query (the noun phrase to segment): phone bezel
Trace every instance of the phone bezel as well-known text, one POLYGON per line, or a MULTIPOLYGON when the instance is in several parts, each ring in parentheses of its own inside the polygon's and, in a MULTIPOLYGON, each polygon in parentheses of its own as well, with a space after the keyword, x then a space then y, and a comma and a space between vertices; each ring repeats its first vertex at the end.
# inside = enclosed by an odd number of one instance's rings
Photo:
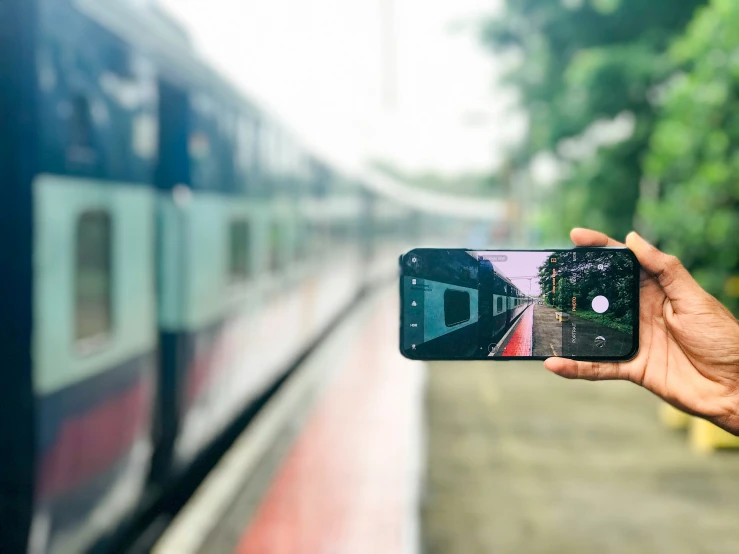
POLYGON ((412 355, 403 348, 403 334, 405 326, 403 279, 403 260, 413 252, 422 251, 454 250, 468 252, 472 251, 497 253, 502 252, 551 252, 574 251, 601 251, 605 250, 626 252, 632 259, 634 268, 633 281, 633 296, 635 300, 635 311, 636 315, 632 337, 632 350, 624 356, 561 356, 561 357, 580 361, 601 362, 626 362, 634 359, 638 354, 640 346, 639 342, 640 330, 640 275, 641 267, 634 253, 626 247, 603 247, 585 246, 571 248, 527 249, 491 249, 469 248, 414 248, 399 257, 399 296, 400 302, 399 351, 405 358, 416 361, 490 361, 494 362, 505 361, 543 361, 553 356, 505 356, 480 358, 460 357, 420 357, 412 355))

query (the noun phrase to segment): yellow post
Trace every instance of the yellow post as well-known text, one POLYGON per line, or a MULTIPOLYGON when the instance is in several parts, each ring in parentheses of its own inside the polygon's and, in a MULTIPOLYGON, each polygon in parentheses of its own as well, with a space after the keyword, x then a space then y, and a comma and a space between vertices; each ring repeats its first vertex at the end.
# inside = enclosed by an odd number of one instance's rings
POLYGON ((689 433, 689 439, 691 448, 696 452, 701 453, 710 453, 719 448, 734 448, 739 449, 739 437, 733 435, 725 431, 705 420, 693 417, 690 424, 689 433))
POLYGON ((671 429, 682 430, 688 429, 691 417, 683 412, 666 403, 661 403, 659 411, 659 419, 663 425, 671 429))

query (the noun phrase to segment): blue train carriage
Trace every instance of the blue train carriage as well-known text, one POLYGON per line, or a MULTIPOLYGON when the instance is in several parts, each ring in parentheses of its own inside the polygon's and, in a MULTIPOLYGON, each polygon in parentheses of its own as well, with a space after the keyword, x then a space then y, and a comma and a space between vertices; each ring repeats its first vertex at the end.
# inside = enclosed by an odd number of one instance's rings
POLYGON ((493 263, 486 259, 480 258, 480 311, 481 315, 479 327, 481 344, 488 343, 488 349, 492 350, 505 335, 515 321, 525 310, 532 303, 532 299, 524 293, 504 275, 496 270, 493 263))
MULTIPOLYGON (((7 130, 0 140, 0 177, 3 181, 0 228, 14 245, 0 249, 3 265, 0 305, 5 370, 0 409, 7 424, 0 429, 0 447, 14 455, 4 460, 0 478, 0 551, 79 552, 96 542, 134 510, 147 482, 160 486, 188 464, 248 401, 266 387, 317 328, 295 322, 312 321, 310 298, 316 293, 302 283, 328 268, 311 257, 301 258, 302 221, 297 198, 331 198, 331 186, 311 171, 309 158, 275 121, 240 96, 192 56, 184 33, 154 11, 107 0, 11 0, 0 5, 0 61, 7 77, 0 86, 0 111, 7 130)), ((351 209, 342 215, 343 226, 351 225, 351 209)))
MULTIPOLYGON (((156 175, 159 236, 159 313, 161 356, 156 449, 153 465, 153 481, 161 486, 185 469, 251 401, 267 389, 303 351, 326 323, 326 318, 316 318, 311 312, 329 309, 336 315, 339 306, 359 290, 362 282, 341 283, 347 294, 332 293, 317 271, 327 272, 327 265, 303 254, 311 245, 301 245, 305 223, 300 207, 308 198, 331 203, 336 192, 329 172, 311 172, 311 157, 272 116, 250 103, 206 67, 189 58, 162 68, 159 80, 160 104, 160 164, 156 175), (318 279, 322 292, 309 284, 318 279)), ((327 223, 335 225, 335 218, 329 210, 327 223)))
MULTIPOLYGON (((337 240, 353 236, 362 207, 352 196, 343 194, 330 173, 320 172, 318 184, 309 169, 310 157, 298 153, 286 134, 278 135, 278 126, 262 115, 260 139, 269 128, 269 148, 259 147, 258 171, 250 177, 262 181, 255 189, 248 185, 249 177, 243 177, 235 193, 205 194, 194 177, 192 195, 186 194, 186 209, 192 228, 180 235, 198 238, 180 250, 187 259, 185 271, 178 272, 189 280, 167 290, 184 290, 184 295, 171 304, 182 310, 181 319, 163 329, 162 342, 165 353, 167 343, 174 363, 162 363, 173 384, 164 390, 179 392, 175 402, 161 401, 161 408, 171 420, 170 435, 174 437, 174 459, 169 461, 164 444, 154 467, 172 471, 186 466, 247 404, 274 382, 321 332, 363 285, 360 278, 346 278, 346 268, 358 269, 355 257, 345 255, 337 240), (214 251, 218 257, 230 252, 228 259, 213 259, 214 251), (196 289, 198 279, 204 280, 200 292, 196 289), (311 229, 320 231, 317 237, 307 232, 311 229), (176 414, 169 407, 180 404, 176 414)), ((177 186, 162 201, 167 210, 179 212, 177 186)), ((352 243, 343 245, 350 251, 352 243)))
POLYGON ((0 143, 0 178, 3 182, 0 221, 3 237, 13 237, 13 243, 2 246, 2 294, 0 326, 5 367, 0 402, 4 424, 0 432, 0 447, 6 454, 0 474, 0 550, 9 552, 34 551, 72 552, 81 551, 135 507, 146 480, 150 453, 157 371, 157 341, 154 252, 155 238, 155 195, 151 184, 157 161, 157 85, 153 64, 119 37, 87 18, 66 0, 11 0, 0 5, 0 63, 4 78, 0 87, 0 111, 5 127, 0 143))
POLYGON ((263 390, 276 371, 270 358, 258 357, 270 344, 263 335, 270 326, 264 320, 264 311, 280 297, 277 293, 285 280, 288 262, 293 257, 295 206, 287 191, 276 187, 277 179, 283 179, 283 187, 294 186, 280 162, 279 144, 272 139, 261 142, 261 136, 274 135, 273 124, 257 109, 209 84, 186 80, 162 85, 162 109, 174 111, 160 130, 163 143, 178 144, 178 150, 162 156, 162 166, 171 166, 157 176, 160 235, 160 317, 162 356, 162 385, 160 403, 161 438, 154 466, 155 479, 162 481, 186 467, 257 393, 263 390))
POLYGON ((327 209, 328 214, 332 218, 329 266, 324 272, 321 278, 324 289, 324 298, 321 302, 331 307, 331 312, 335 315, 349 303, 358 286, 362 289, 373 283, 367 270, 371 260, 367 258, 371 231, 372 233, 368 200, 360 184, 353 178, 336 170, 334 174, 335 191, 327 209))
POLYGON ((375 283, 383 280, 387 281, 388 276, 397 275, 398 255, 418 245, 419 235, 419 222, 420 214, 407 206, 396 202, 389 198, 375 193, 372 188, 362 185, 368 190, 369 214, 371 222, 371 238, 368 248, 368 260, 364 265, 368 281, 375 283))
POLYGON ((478 351, 479 295, 478 259, 462 250, 415 249, 403 258, 403 297, 405 304, 402 316, 404 351, 414 351, 420 356, 428 355, 433 357, 441 355, 451 358, 468 358, 476 355, 478 351))

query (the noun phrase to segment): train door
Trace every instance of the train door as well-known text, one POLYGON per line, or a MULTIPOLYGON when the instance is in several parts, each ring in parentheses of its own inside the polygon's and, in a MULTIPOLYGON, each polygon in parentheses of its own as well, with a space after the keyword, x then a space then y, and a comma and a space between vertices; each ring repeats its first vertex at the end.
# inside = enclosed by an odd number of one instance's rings
POLYGON ((156 437, 157 446, 152 473, 152 480, 162 483, 184 469, 224 427, 239 404, 239 383, 227 375, 243 346, 235 337, 232 313, 243 299, 244 290, 255 274, 253 245, 262 221, 245 207, 242 199, 233 194, 234 156, 223 156, 221 149, 226 143, 231 153, 233 146, 223 134, 228 113, 210 92, 163 78, 159 82, 160 106, 160 159, 156 178, 158 223, 157 241, 159 333, 160 339, 160 380, 156 437))
POLYGON ((480 258, 478 272, 479 284, 478 311, 479 315, 478 328, 479 344, 487 344, 491 342, 495 332, 495 274, 492 263, 488 260, 480 258))
POLYGON ((31 368, 33 244, 33 217, 31 184, 36 168, 34 163, 37 138, 35 95, 36 79, 34 37, 35 2, 24 0, 0 2, 0 66, 2 73, 0 80, 0 119, 3 131, 0 135, 0 233, 4 240, 0 250, 0 341, 2 347, 2 361, 0 369, 0 450, 3 454, 0 480, 0 552, 25 552, 33 506, 35 438, 34 417, 34 397, 31 368))
POLYGON ((503 304, 505 312, 505 328, 507 329, 510 325, 512 312, 510 304, 510 297, 511 291, 509 285, 505 284, 503 288, 503 304))
POLYGON ((186 257, 189 241, 187 230, 186 212, 190 198, 190 169, 188 148, 189 124, 189 96, 185 88, 161 78, 159 84, 159 162, 155 177, 157 192, 157 228, 156 249, 157 271, 157 304, 160 348, 159 353, 159 380, 154 439, 156 448, 152 465, 151 477, 156 482, 164 481, 169 475, 175 441, 178 431, 182 400, 182 374, 187 356, 186 334, 182 331, 186 308, 186 288, 188 275, 186 257))

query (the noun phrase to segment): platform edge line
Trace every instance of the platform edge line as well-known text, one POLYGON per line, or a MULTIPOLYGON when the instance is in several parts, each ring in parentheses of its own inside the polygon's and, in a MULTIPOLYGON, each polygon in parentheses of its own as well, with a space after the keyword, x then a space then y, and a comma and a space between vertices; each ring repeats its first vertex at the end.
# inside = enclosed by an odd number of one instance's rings
POLYGON ((186 505, 175 518, 152 549, 152 554, 195 554, 201 551, 205 542, 220 521, 221 517, 232 504, 266 453, 274 443, 274 439, 288 424, 294 412, 290 409, 313 391, 319 381, 332 377, 322 362, 335 345, 339 337, 359 331, 360 325, 371 311, 374 301, 388 289, 381 288, 362 299, 362 309, 356 311, 350 319, 343 322, 344 332, 338 330, 330 334, 306 360, 303 370, 295 372, 256 417, 203 482, 186 505))

